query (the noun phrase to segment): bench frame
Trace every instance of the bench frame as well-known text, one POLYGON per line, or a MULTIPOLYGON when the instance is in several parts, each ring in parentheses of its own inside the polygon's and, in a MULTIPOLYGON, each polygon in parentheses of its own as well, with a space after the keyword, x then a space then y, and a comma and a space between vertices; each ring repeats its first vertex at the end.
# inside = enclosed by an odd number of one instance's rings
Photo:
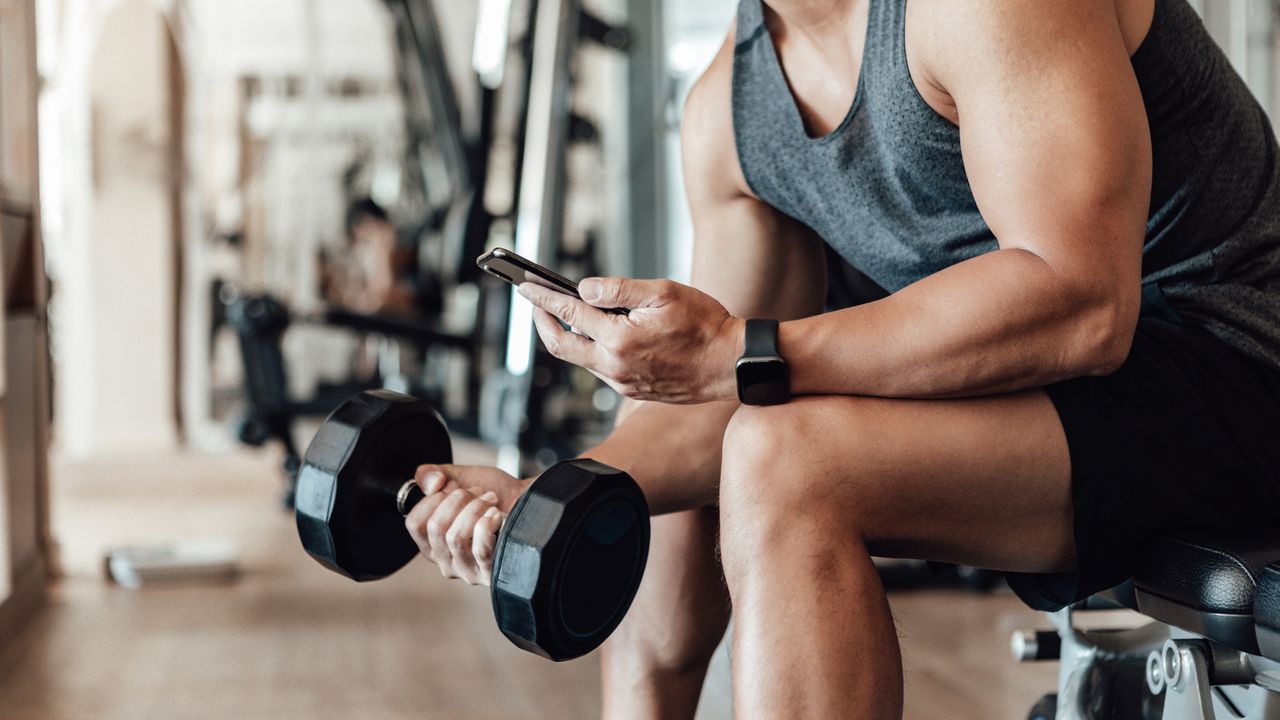
POLYGON ((1060 638, 1061 648, 1056 658, 1042 656, 1035 659, 1060 659, 1056 720, 1095 720, 1109 717, 1139 720, 1280 720, 1280 662, 1230 648, 1190 632, 1153 620, 1131 628, 1082 629, 1076 626, 1076 613, 1107 609, 1124 609, 1123 604, 1103 602, 1062 609, 1048 615, 1060 638))

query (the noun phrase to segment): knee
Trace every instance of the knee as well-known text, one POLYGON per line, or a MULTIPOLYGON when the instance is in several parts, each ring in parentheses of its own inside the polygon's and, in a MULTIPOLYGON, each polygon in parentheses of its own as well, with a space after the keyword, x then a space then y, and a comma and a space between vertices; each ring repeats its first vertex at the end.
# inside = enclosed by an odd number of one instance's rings
POLYGON ((903 452, 911 452, 910 444, 902 442, 877 419, 875 401, 861 398, 805 398, 781 406, 740 408, 726 428, 719 493, 721 554, 726 576, 732 586, 755 570, 783 564, 807 563, 816 574, 847 555, 852 545, 865 546, 882 527, 896 505, 894 495, 898 486, 893 475, 903 452), (841 402, 840 413, 819 412, 823 402, 841 402), (838 428, 830 426, 832 416, 841 418, 838 428))
POLYGON ((800 478, 804 468, 804 458, 811 454, 810 444, 813 440, 812 413, 808 413, 802 402, 784 405, 764 407, 743 406, 736 411, 726 429, 723 442, 719 497, 723 524, 725 511, 733 514, 750 509, 778 508, 778 503, 787 503, 794 494, 789 491, 802 482, 800 478))
POLYGON ((730 421, 724 438, 719 495, 720 517, 720 549, 726 575, 731 581, 749 567, 757 567, 773 553, 790 554, 793 541, 804 542, 803 537, 823 531, 823 526, 838 519, 843 513, 824 498, 822 488, 827 476, 840 469, 822 466, 821 452, 814 446, 824 441, 822 429, 801 402, 781 406, 741 408, 730 421))

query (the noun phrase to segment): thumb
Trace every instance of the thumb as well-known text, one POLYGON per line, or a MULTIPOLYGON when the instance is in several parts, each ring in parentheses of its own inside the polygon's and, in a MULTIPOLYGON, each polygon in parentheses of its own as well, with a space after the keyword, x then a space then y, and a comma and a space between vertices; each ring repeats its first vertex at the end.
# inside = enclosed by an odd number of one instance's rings
POLYGON ((669 286, 669 280, 641 280, 618 277, 590 277, 579 282, 579 293, 583 300, 597 308, 637 308, 658 305, 669 286))
POLYGON ((462 479, 467 474, 465 466, 460 466, 448 464, 425 464, 417 467, 414 479, 426 495, 430 495, 440 491, 451 482, 455 486, 462 486, 462 479))

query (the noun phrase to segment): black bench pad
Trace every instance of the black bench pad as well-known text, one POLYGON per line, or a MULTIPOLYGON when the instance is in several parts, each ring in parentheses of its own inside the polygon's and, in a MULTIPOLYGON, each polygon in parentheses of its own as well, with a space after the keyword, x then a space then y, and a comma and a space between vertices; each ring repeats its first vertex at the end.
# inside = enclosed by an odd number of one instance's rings
MULTIPOLYGON (((1280 529, 1259 532, 1191 532, 1161 537, 1145 548, 1140 557, 1134 583, 1139 609, 1154 618, 1246 652, 1259 653, 1255 618, 1255 601, 1259 594, 1259 583, 1268 564, 1280 561, 1280 529)), ((1263 614, 1273 618, 1280 613, 1280 586, 1260 602, 1263 614)), ((1279 574, 1273 582, 1280 583, 1279 574)))

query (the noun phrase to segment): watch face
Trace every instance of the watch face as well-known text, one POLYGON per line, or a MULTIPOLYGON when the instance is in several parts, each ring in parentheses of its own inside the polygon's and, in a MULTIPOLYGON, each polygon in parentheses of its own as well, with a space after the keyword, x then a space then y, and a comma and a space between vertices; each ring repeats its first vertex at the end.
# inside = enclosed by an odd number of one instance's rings
POLYGON ((740 401, 750 405, 768 405, 784 403, 790 398, 788 366, 781 358, 743 358, 737 365, 737 376, 740 401))

